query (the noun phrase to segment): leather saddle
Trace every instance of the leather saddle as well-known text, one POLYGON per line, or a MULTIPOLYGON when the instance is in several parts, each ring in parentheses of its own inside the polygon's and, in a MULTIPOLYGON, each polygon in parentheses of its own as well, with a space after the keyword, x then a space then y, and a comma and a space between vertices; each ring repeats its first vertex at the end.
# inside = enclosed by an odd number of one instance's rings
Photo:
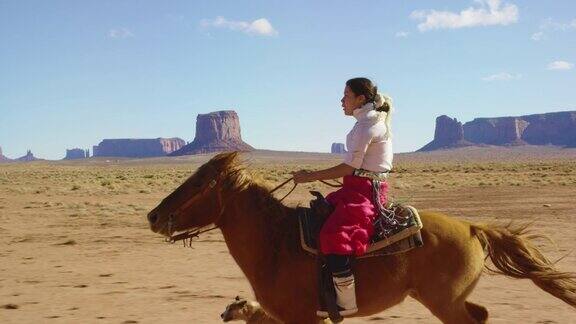
MULTIPOLYGON (((392 203, 387 205, 382 214, 378 216, 374 222, 375 233, 371 239, 371 243, 368 248, 366 254, 356 258, 363 258, 401 253, 423 245, 421 234, 422 224, 417 210, 411 206, 392 203)), ((332 212, 334 207, 328 203, 321 193, 314 191, 309 192, 316 197, 310 203, 310 208, 298 207, 298 214, 301 246, 304 250, 313 255, 319 255, 318 246, 319 232, 324 222, 332 212)))

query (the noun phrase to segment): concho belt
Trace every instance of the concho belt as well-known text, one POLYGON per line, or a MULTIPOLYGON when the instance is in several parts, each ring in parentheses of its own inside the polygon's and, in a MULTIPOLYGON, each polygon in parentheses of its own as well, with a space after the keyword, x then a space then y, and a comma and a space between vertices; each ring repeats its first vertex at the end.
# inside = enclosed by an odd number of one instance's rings
POLYGON ((354 176, 357 176, 369 178, 373 180, 384 181, 388 178, 389 171, 381 172, 376 172, 363 169, 355 169, 353 173, 354 176))

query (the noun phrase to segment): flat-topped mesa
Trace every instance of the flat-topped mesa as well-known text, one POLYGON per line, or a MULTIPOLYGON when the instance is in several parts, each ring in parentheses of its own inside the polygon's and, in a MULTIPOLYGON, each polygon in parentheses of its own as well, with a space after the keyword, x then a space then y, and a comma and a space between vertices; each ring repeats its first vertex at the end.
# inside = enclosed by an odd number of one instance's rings
POLYGON ((475 143, 480 143, 494 145, 518 145, 527 144, 522 139, 522 135, 529 123, 517 117, 504 117, 502 118, 477 118, 470 122, 464 123, 464 132, 466 140, 475 143))
POLYGON ((522 116, 522 119, 530 123, 521 136, 523 140, 530 144, 537 145, 544 145, 549 144, 570 147, 576 147, 576 111, 568 111, 564 112, 560 112, 522 116))
POLYGON ((443 115, 436 118, 435 134, 433 140, 418 151, 428 151, 446 148, 453 148, 473 145, 470 143, 464 139, 464 130, 461 122, 460 122, 455 118, 451 118, 445 115, 443 115))
POLYGON ((567 111, 511 117, 477 118, 463 125, 456 120, 444 115, 436 118, 436 127, 434 140, 418 151, 426 151, 472 145, 495 145, 500 146, 523 145, 552 145, 568 147, 576 147, 576 111, 567 111))
POLYGON ((193 141, 179 150, 170 154, 171 156, 188 155, 228 151, 252 151, 254 148, 242 140, 240 127, 239 118, 236 112, 231 109, 226 111, 218 111, 205 114, 200 114, 197 116, 195 137, 193 141))
POLYGON ((93 147, 93 157, 128 157, 133 158, 156 157, 165 156, 183 147, 186 143, 183 139, 177 138, 157 138, 153 139, 104 139, 97 145, 93 147))
POLYGON ((342 154, 346 153, 345 144, 341 143, 333 143, 331 147, 331 153, 336 154, 342 154))
POLYGON ((529 115, 514 117, 486 118, 478 118, 464 124, 464 130, 465 138, 471 142, 478 143, 496 145, 520 145, 524 144, 541 145, 576 146, 576 111, 567 111, 565 112, 559 112, 529 115))
POLYGON ((64 159, 65 160, 69 160, 80 159, 89 158, 89 151, 87 150, 82 149, 78 148, 74 148, 72 149, 67 149, 66 151, 66 155, 64 159))

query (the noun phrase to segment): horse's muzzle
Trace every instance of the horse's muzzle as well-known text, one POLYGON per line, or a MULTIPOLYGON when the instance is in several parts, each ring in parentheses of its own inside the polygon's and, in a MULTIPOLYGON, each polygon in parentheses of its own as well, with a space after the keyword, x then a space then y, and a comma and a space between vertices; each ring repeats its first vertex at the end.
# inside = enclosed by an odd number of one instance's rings
POLYGON ((228 316, 228 312, 225 312, 220 315, 223 321, 226 322, 230 321, 230 317, 229 319, 230 316, 228 316))
POLYGON ((149 220, 150 225, 154 225, 158 221, 159 217, 157 212, 153 211, 147 215, 148 222, 149 220))

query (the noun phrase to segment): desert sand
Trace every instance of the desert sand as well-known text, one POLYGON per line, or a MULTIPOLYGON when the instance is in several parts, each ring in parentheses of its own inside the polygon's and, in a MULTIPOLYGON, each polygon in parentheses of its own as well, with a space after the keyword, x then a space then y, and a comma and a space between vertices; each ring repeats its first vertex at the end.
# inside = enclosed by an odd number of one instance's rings
MULTIPOLYGON (((175 158, 65 161, 0 164, 0 323, 220 323, 220 312, 237 295, 252 297, 250 288, 242 273, 230 256, 219 232, 215 231, 202 236, 190 248, 168 243, 148 229, 145 214, 190 175, 202 163, 210 159, 210 154, 175 158)), ((396 171, 391 178, 391 196, 421 209, 442 211, 459 218, 477 222, 533 222, 533 229, 549 236, 557 245, 538 242, 550 259, 565 257, 556 264, 561 270, 576 271, 575 241, 576 233, 576 149, 528 148, 472 148, 430 153, 397 154, 396 171)), ((501 276, 484 275, 470 299, 489 308, 491 323, 576 323, 576 309, 547 294, 527 280, 516 280, 501 276)), ((244 155, 246 163, 253 172, 259 174, 273 186, 288 178, 291 171, 303 168, 316 169, 339 163, 340 156, 329 154, 295 153, 262 151, 244 155)), ((343 323, 440 323, 424 307, 408 298, 404 303, 371 317, 349 319, 343 323)), ((288 205, 307 204, 310 197, 307 191, 314 188, 326 193, 332 189, 317 183, 300 185, 285 201, 288 205)))

